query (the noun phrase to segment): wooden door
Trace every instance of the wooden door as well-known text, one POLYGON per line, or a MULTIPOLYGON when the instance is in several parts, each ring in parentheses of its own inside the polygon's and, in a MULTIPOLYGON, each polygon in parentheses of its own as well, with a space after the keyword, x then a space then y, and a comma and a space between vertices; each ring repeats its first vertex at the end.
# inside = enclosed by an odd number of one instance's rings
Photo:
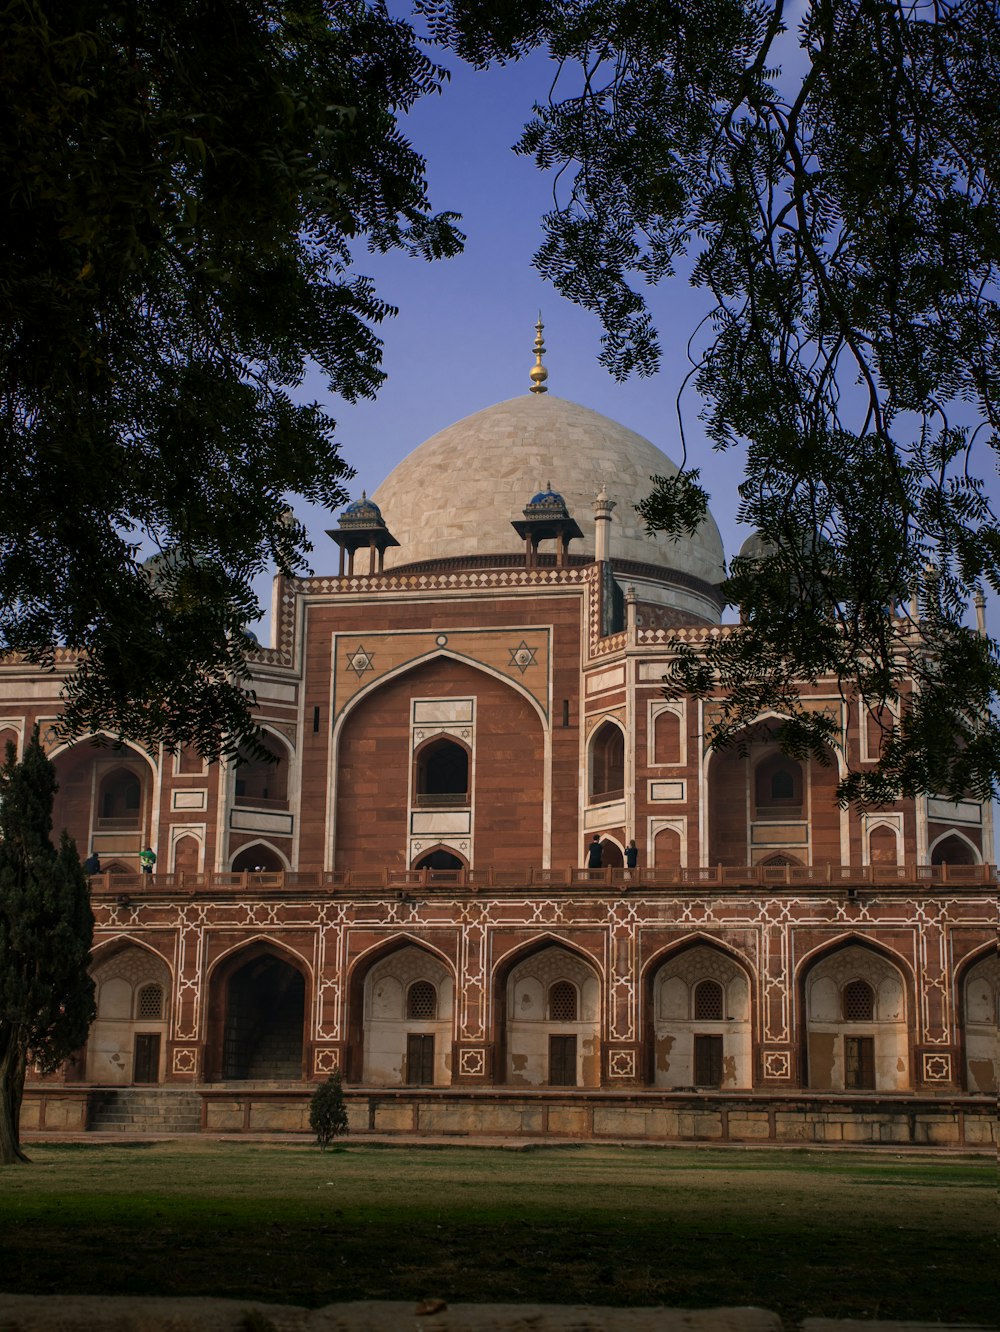
POLYGON ((577 1086, 577 1036, 552 1035, 549 1039, 549 1084, 557 1086, 577 1086))
POLYGON ((845 1040, 845 1088, 849 1090, 854 1089, 874 1089, 876 1085, 874 1061, 874 1038, 847 1036, 845 1040))
POLYGON ((697 1035, 694 1039, 695 1085, 705 1087, 720 1087, 722 1083, 723 1055, 723 1039, 721 1035, 697 1035))
POLYGON ((407 1034, 407 1057, 406 1078, 407 1086, 434 1085, 434 1034, 407 1034))
POLYGON ((140 1033, 135 1035, 134 1051, 133 1082, 137 1084, 152 1084, 159 1082, 160 1047, 161 1037, 159 1033, 140 1033))

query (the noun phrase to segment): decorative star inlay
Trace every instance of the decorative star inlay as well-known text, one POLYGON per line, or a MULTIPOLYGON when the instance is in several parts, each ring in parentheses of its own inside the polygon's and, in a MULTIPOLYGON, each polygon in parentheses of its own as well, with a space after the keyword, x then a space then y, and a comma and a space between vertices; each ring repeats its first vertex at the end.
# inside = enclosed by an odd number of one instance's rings
POLYGON ((359 678, 366 672, 374 670, 373 662, 374 654, 366 650, 360 643, 353 653, 347 653, 347 668, 359 678))
POLYGON ((509 649, 510 657, 510 664, 518 669, 522 675, 528 667, 537 664, 536 657, 537 648, 528 646, 523 639, 517 647, 509 649))

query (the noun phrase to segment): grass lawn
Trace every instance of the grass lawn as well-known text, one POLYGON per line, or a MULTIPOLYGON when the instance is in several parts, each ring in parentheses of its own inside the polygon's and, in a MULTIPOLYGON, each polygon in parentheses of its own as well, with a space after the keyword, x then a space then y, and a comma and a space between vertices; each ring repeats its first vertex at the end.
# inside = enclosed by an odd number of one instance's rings
POLYGON ((195 1295, 271 1300, 315 1306, 339 1300, 439 1296, 453 1301, 552 1302, 671 1306, 760 1305, 794 1321, 807 1315, 995 1323, 996 1255, 996 1169, 990 1160, 899 1157, 890 1155, 590 1146, 517 1150, 356 1145, 323 1154, 311 1147, 184 1141, 150 1145, 30 1145, 31 1166, 0 1168, 0 1285, 6 1292, 195 1295))

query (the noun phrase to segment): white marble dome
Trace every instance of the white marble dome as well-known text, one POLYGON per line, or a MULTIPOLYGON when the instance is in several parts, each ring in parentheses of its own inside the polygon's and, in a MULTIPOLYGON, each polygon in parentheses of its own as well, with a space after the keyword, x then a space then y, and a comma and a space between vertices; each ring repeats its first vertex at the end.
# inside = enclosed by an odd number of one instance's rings
POLYGON ((551 395, 526 393, 461 419, 421 444, 396 466, 373 496, 399 546, 386 551, 385 568, 442 558, 523 553, 524 544, 511 525, 534 495, 550 487, 561 495, 585 536, 570 543, 571 554, 595 555, 594 498, 603 486, 616 503, 610 533, 609 556, 670 568, 714 585, 724 577, 722 541, 714 520, 708 516, 694 536, 674 543, 662 536, 649 538, 633 506, 651 490, 650 476, 676 474, 678 466, 648 440, 597 412, 551 395))

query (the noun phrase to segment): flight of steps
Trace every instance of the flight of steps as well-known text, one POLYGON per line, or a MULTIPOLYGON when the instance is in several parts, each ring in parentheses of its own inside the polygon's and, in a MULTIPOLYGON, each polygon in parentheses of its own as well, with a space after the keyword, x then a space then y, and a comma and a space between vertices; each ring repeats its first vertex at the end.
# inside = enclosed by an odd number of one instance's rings
POLYGON ((96 1131, 132 1133, 200 1133, 202 1120, 202 1100, 198 1093, 185 1090, 137 1088, 130 1087, 96 1091, 91 1094, 89 1109, 89 1129, 96 1131))

